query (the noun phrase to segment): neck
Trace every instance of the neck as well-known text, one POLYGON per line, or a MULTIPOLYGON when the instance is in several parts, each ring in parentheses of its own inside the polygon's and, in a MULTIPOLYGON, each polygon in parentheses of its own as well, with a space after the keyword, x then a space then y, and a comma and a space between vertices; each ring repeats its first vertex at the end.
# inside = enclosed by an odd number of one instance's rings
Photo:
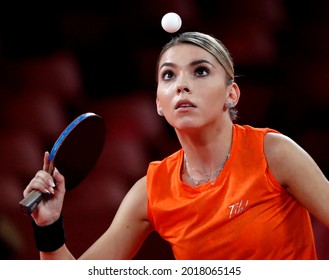
POLYGON ((225 161, 230 150, 233 134, 233 127, 231 122, 225 126, 207 133, 203 131, 202 135, 194 133, 177 133, 179 139, 185 154, 188 164, 191 168, 185 167, 185 171, 189 172, 189 175, 197 179, 202 177, 202 174, 197 174, 199 173, 210 174, 216 172, 221 165, 225 161), (201 171, 197 173, 195 170, 201 171))

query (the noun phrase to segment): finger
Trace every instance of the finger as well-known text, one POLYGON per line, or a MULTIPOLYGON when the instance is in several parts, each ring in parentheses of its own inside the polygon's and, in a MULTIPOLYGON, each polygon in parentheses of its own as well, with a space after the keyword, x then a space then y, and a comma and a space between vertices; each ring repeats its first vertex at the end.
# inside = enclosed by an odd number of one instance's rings
POLYGON ((53 177, 56 184, 56 185, 60 191, 64 191, 65 193, 65 179, 63 175, 61 174, 57 168, 55 168, 54 171, 53 177))
POLYGON ((52 187, 55 187, 55 185, 53 177, 47 172, 43 170, 41 170, 36 173, 35 177, 38 177, 45 181, 45 183, 52 187))
POLYGON ((44 155, 43 162, 43 170, 46 171, 51 174, 50 169, 49 153, 47 150, 44 155))
POLYGON ((34 177, 25 189, 23 193, 24 197, 26 197, 31 191, 36 190, 37 190, 43 193, 48 194, 52 193, 53 191, 53 190, 51 191, 49 187, 42 178, 38 177, 34 177))
POLYGON ((43 170, 39 170, 35 176, 35 179, 39 179, 43 184, 47 190, 49 190, 53 195, 54 191, 53 188, 56 186, 53 178, 49 173, 43 170))

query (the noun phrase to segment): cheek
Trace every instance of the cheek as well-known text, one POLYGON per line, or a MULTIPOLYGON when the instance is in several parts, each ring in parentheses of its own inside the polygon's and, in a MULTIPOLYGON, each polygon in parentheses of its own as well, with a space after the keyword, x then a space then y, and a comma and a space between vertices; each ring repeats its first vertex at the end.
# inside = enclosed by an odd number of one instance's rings
POLYGON ((221 109, 224 105, 227 99, 227 94, 225 89, 216 87, 218 88, 214 88, 210 89, 206 92, 205 92, 203 100, 204 103, 206 108, 208 108, 209 111, 217 111, 221 109))
POLYGON ((171 92, 172 92, 169 87, 158 86, 157 91, 157 100, 159 104, 159 105, 164 106, 168 104, 169 104, 172 99, 172 95, 171 92))
POLYGON ((215 97, 218 96, 216 97, 220 99, 224 99, 226 98, 228 94, 228 90, 226 86, 227 85, 220 83, 222 84, 217 84, 217 86, 214 86, 213 89, 213 93, 215 97))
POLYGON ((159 110, 160 108, 165 111, 166 111, 166 108, 169 107, 169 102, 171 102, 167 99, 169 98, 166 98, 160 95, 161 96, 157 98, 157 106, 159 110))

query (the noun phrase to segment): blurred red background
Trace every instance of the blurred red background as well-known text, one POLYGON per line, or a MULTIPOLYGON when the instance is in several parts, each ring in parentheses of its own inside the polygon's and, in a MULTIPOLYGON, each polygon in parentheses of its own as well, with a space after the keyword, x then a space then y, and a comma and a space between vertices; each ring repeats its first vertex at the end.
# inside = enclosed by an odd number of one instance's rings
MULTIPOLYGON (((160 24, 162 16, 168 12, 177 12, 184 22, 180 31, 199 31, 211 34, 223 41, 230 51, 234 60, 237 78, 242 94, 238 107, 239 113, 238 123, 277 129, 294 139, 313 157, 328 178, 329 166, 328 153, 329 132, 327 118, 329 103, 329 93, 325 84, 329 79, 329 3, 318 0, 310 2, 275 0, 223 1, 181 0, 154 1, 150 0, 132 1, 108 1, 106 8, 90 4, 84 9, 63 11, 58 13, 45 11, 17 13, 16 9, 2 9, 0 19, 0 95, 1 99, 0 176, 0 259, 39 259, 32 236, 31 219, 19 212, 18 203, 22 198, 22 191, 42 164, 43 153, 50 148, 64 127, 79 114, 92 111, 103 116, 107 124, 107 142, 99 162, 88 178, 76 189, 67 194, 64 209, 67 243, 74 255, 78 256, 87 249, 108 226, 121 200, 133 183, 145 173, 149 161, 160 159, 179 148, 173 130, 157 115, 155 105, 155 63, 161 48, 173 35, 163 31, 160 24)), ((170 247, 156 235, 152 234, 135 258, 140 259, 172 259, 170 247)), ((315 237, 319 259, 329 259, 329 230, 313 219, 315 237)))

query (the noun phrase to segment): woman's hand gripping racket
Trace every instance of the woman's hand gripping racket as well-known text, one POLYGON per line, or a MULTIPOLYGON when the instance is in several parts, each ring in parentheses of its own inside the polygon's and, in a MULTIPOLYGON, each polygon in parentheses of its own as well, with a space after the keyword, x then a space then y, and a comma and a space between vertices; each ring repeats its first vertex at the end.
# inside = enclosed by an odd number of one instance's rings
MULTIPOLYGON (((76 187, 90 172, 96 163, 100 155, 104 145, 105 139, 105 124, 103 120, 99 115, 92 113, 85 113, 76 118, 73 122, 71 122, 61 134, 53 146, 49 156, 49 170, 45 170, 52 175, 55 167, 58 169, 65 178, 65 182, 66 190, 70 190, 76 187)), ((44 194, 37 190, 33 190, 30 194, 18 203, 22 211, 27 214, 31 214, 42 200, 44 194)))

